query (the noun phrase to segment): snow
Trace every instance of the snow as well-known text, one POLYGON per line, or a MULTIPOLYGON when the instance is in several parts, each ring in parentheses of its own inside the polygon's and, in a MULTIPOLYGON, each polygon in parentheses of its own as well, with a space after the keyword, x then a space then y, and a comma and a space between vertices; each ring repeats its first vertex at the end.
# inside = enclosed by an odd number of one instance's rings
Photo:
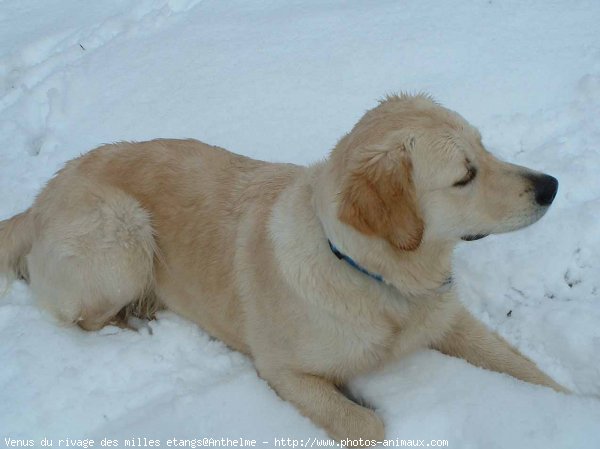
MULTIPOLYGON (((556 175, 562 183, 555 203, 542 221, 525 230, 461 245, 455 255, 457 282, 466 306, 575 394, 567 397, 430 351, 419 353, 355 382, 352 389, 376 406, 386 425, 388 438, 447 439, 451 448, 600 448, 600 231, 600 186, 597 169, 600 159, 600 1, 477 1, 277 1, 155 0, 86 2, 79 0, 2 0, 0 8, 0 217, 6 218, 28 207, 38 190, 65 161, 105 142, 171 137, 193 137, 256 158, 305 164, 323 157, 362 114, 387 92, 425 90, 478 126, 489 149, 505 159, 556 175)), ((206 335, 198 327, 167 311, 136 333, 111 327, 92 333, 58 326, 35 306, 27 286, 17 282, 0 302, 0 445, 8 438, 93 438, 159 437, 165 446, 167 438, 240 437, 272 442, 274 438, 325 438, 325 433, 280 399, 255 373, 249 360, 206 335)))

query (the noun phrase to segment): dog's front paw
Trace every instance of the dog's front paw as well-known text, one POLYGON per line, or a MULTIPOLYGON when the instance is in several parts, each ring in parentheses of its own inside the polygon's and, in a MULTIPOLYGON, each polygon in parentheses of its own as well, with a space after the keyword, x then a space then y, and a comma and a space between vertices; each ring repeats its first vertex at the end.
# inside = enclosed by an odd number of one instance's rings
POLYGON ((333 429, 329 432, 333 438, 341 442, 342 445, 348 447, 373 447, 383 440, 385 435, 385 430, 383 422, 372 410, 359 406, 352 406, 343 411, 339 419, 334 420, 333 429))

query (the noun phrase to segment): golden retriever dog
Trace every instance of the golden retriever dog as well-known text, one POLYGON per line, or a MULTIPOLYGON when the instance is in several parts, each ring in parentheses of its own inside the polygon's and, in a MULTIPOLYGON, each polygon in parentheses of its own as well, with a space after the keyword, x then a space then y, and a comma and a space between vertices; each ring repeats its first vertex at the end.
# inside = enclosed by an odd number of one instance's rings
POLYGON ((452 280, 451 252, 457 243, 528 226, 545 215, 559 187, 556 178, 496 159, 483 147, 479 132, 456 113, 442 107, 425 95, 390 96, 364 115, 324 161, 307 167, 254 160, 193 140, 163 140, 105 145, 67 163, 43 190, 28 210, 0 223, 0 272, 29 282, 38 302, 62 322, 93 331, 130 314, 149 315, 162 306, 190 319, 234 349, 250 355, 260 376, 281 396, 335 439, 383 440, 384 424, 373 410, 360 405, 341 393, 347 381, 416 350, 430 347, 478 366, 561 391, 566 391, 517 350, 474 318, 459 301, 452 280))

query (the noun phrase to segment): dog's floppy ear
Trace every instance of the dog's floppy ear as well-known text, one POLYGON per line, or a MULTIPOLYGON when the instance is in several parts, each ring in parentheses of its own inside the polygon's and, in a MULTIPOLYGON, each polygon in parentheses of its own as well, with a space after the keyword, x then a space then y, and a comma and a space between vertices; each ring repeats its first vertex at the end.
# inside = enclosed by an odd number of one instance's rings
POLYGON ((360 159, 351 164, 343 182, 338 217, 341 221, 353 227, 364 234, 382 237, 398 249, 408 251, 414 250, 420 245, 425 227, 419 212, 412 177, 412 165, 409 154, 404 146, 391 149, 379 148, 361 151, 360 159))

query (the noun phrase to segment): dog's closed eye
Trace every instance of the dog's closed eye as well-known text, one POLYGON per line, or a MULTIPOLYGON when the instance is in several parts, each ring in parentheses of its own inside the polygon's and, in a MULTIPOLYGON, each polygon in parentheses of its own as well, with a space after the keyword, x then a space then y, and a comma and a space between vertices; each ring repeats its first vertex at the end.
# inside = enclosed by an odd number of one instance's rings
POLYGON ((477 169, 474 167, 468 164, 467 169, 467 174, 462 178, 458 181, 453 184, 453 187, 460 187, 464 186, 468 184, 475 179, 475 178, 477 174, 477 169))

